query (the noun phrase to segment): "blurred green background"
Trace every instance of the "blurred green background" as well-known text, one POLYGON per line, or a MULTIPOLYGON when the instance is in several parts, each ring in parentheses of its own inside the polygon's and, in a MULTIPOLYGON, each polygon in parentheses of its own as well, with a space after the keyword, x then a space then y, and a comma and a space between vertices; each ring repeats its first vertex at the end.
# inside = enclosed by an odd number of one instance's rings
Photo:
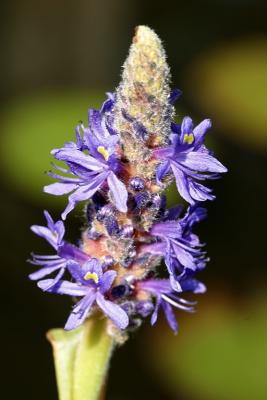
MULTIPOLYGON (((42 210, 47 207, 56 218, 66 201, 42 193, 42 186, 50 180, 44 173, 50 168, 50 150, 73 137, 75 126, 80 119, 86 121, 88 107, 98 107, 104 99, 105 91, 114 89, 118 83, 122 64, 127 54, 134 27, 139 24, 146 24, 155 29, 164 42, 172 72, 173 86, 182 89, 184 95, 177 105, 177 116, 192 115, 197 122, 206 117, 212 117, 214 128, 207 139, 218 157, 229 169, 229 174, 213 185, 217 195, 216 202, 208 204, 209 218, 199 229, 202 240, 206 242, 211 261, 200 277, 209 287, 208 293, 199 298, 198 312, 194 316, 177 312, 180 328, 179 336, 174 336, 163 320, 153 329, 146 323, 114 356, 107 389, 107 400, 161 399, 168 400, 267 400, 267 319, 266 244, 267 104, 267 1, 247 0, 174 1, 94 0, 58 1, 2 0, 1 5, 0 43, 1 47, 1 107, 0 116, 1 138, 0 154, 1 178, 1 276, 2 280, 1 355, 2 374, 1 399, 57 399, 51 352, 44 333, 51 327, 63 326, 70 307, 69 299, 42 294, 26 276, 33 269, 25 261, 32 250, 45 253, 48 247, 30 232, 29 225, 43 222, 42 210)), ((68 238, 76 241, 80 233, 81 214, 71 214, 68 226, 68 238)), ((170 202, 175 202, 174 192, 169 191, 170 202)))

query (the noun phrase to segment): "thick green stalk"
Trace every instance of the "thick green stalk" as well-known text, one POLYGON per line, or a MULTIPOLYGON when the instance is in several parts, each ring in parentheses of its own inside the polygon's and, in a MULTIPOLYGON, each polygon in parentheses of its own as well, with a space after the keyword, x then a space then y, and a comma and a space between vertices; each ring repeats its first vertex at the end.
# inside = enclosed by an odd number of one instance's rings
POLYGON ((59 398, 59 400, 98 400, 101 394, 101 391, 105 381, 108 366, 113 347, 113 340, 106 334, 106 319, 91 318, 84 323, 82 327, 68 333, 62 329, 54 329, 48 332, 47 339, 52 343, 59 398))

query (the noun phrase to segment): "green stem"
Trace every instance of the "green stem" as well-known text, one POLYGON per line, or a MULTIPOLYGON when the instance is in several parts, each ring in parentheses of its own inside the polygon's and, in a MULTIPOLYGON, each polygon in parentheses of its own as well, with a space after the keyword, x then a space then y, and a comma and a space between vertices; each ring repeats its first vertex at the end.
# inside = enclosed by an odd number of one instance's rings
POLYGON ((52 344, 59 397, 59 400, 99 400, 105 381, 109 362, 113 347, 113 340, 106 334, 106 319, 91 318, 86 321, 83 326, 71 332, 67 332, 62 329, 53 329, 48 332, 47 337, 51 344, 52 344))

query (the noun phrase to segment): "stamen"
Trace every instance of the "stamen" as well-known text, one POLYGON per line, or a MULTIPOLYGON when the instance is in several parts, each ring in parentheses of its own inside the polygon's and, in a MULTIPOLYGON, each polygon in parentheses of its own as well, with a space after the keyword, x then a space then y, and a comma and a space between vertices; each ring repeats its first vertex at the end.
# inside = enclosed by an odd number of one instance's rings
POLYGON ((161 296, 163 300, 164 300, 170 304, 175 307, 183 310, 189 312, 193 312, 195 311, 193 307, 188 307, 183 305, 176 302, 172 299, 163 294, 161 295, 163 296, 161 296))
POLYGON ((99 281, 98 275, 94 272, 95 273, 87 272, 84 276, 83 278, 87 281, 91 279, 97 284, 99 281))
POLYGON ((104 158, 106 162, 109 158, 109 154, 107 150, 106 150, 104 146, 98 146, 97 150, 104 158))
POLYGON ((191 145, 194 141, 194 137, 193 133, 189 133, 191 134, 185 134, 184 137, 183 142, 188 144, 191 145))

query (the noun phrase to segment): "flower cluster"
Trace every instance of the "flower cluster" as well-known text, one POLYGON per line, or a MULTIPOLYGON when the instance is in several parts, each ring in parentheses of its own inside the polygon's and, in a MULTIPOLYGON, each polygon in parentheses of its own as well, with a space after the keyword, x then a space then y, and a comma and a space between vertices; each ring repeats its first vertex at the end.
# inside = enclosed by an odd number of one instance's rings
POLYGON ((59 221, 55 222, 46 210, 47 227, 33 225, 32 231, 48 241, 55 251, 53 255, 33 255, 31 263, 39 266, 38 270, 29 275, 43 291, 73 296, 75 304, 65 326, 66 330, 76 329, 90 315, 102 312, 109 320, 110 332, 120 332, 140 325, 141 320, 149 316, 153 325, 156 321, 161 307, 170 326, 176 333, 177 324, 173 308, 192 312, 195 304, 181 297, 184 292, 203 293, 206 287, 196 279, 196 273, 206 267, 208 259, 198 236, 193 232, 194 225, 206 217, 206 211, 200 204, 215 197, 203 181, 216 178, 227 169, 212 154, 204 144, 204 138, 212 123, 208 118, 194 128, 191 118, 185 117, 180 125, 174 122, 174 103, 181 93, 178 89, 171 92, 169 85, 170 75, 163 47, 157 35, 148 27, 138 26, 128 57, 125 62, 121 82, 114 94, 109 93, 100 110, 89 109, 88 126, 81 124, 76 128, 76 141, 68 142, 61 148, 52 150, 54 158, 65 163, 66 168, 54 165, 55 170, 48 174, 58 181, 45 187, 44 191, 53 195, 68 195, 68 201, 59 221), (64 221, 77 204, 83 202, 86 220, 79 246, 72 245, 64 239, 65 230, 64 221), (181 205, 167 209, 164 191, 174 179, 181 199, 188 203, 188 207, 181 205), (158 267, 164 258, 166 267, 160 274, 158 267))

